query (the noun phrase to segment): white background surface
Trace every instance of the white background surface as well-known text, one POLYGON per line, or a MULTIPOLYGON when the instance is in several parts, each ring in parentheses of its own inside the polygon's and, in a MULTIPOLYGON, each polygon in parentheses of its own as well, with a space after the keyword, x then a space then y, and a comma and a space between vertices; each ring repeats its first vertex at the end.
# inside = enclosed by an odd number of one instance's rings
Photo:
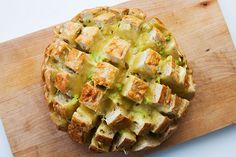
MULTIPOLYGON (((56 0, 0 0, 0 42, 6 41, 38 30, 67 20, 74 16, 77 12, 87 8, 98 6, 111 5, 117 4, 126 1, 124 0, 56 0)), ((156 156, 163 157, 190 157, 208 156, 221 157, 236 157, 236 125, 233 125, 224 129, 191 141, 185 143, 174 147, 167 150, 148 155, 148 156, 152 157, 156 156)), ((236 45, 236 0, 219 0, 220 5, 222 9, 224 16, 235 44, 236 45)), ((0 147, 3 140, 1 136, 2 132, 0 129, 0 147)), ((1 150, 1 146, 0 148, 0 152, 5 150, 1 150)))
POLYGON ((7 139, 6 135, 3 133, 5 132, 4 129, 1 119, 0 120, 0 157, 12 157, 11 150, 8 142, 7 139))

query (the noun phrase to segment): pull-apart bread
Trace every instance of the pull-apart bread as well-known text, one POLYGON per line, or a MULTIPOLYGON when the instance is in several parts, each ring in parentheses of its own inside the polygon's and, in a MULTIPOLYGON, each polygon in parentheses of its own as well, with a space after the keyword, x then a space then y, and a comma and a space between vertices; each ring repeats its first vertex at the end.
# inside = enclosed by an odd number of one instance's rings
POLYGON ((158 146, 164 141, 176 130, 179 120, 185 113, 190 101, 193 97, 195 92, 195 86, 193 79, 192 71, 188 65, 185 57, 178 46, 175 39, 162 22, 157 18, 146 19, 145 13, 138 9, 103 7, 97 7, 97 8, 84 10, 77 15, 71 20, 55 27, 54 31, 55 35, 54 39, 45 50, 42 68, 42 77, 45 85, 44 87, 45 95, 48 105, 51 119, 58 129, 68 132, 71 139, 81 144, 88 143, 91 151, 98 152, 121 151, 138 151, 144 149, 158 146))

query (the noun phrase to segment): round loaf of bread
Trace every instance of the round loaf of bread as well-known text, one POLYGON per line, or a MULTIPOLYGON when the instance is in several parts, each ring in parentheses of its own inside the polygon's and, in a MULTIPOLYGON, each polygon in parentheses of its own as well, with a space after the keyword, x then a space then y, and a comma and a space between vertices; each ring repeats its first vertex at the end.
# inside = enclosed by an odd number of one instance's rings
POLYGON ((175 39, 162 22, 157 18, 146 19, 146 14, 139 9, 131 8, 96 7, 98 8, 89 9, 82 11, 71 20, 55 27, 54 32, 55 36, 53 40, 46 49, 44 53, 44 59, 42 67, 42 75, 44 83, 44 92, 49 108, 51 119, 60 130, 66 131, 73 140, 81 144, 88 143, 91 151, 98 152, 121 151, 138 151, 147 148, 159 146, 164 141, 176 130, 179 120, 184 114, 195 92, 195 84, 193 83, 192 72, 188 65, 185 57, 178 46, 175 39))

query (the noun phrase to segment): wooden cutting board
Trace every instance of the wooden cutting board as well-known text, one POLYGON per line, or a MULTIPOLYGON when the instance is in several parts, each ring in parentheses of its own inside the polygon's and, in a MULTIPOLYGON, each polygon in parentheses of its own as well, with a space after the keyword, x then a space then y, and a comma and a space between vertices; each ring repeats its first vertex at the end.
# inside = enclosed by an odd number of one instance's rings
MULTIPOLYGON (((155 16, 159 17, 168 27, 176 37, 178 42, 184 51, 194 71, 194 76, 197 86, 197 91, 186 116, 182 121, 176 133, 159 148, 165 148, 203 135, 231 124, 236 121, 236 52, 231 39, 226 25, 218 4, 216 0, 201 1, 199 0, 134 0, 119 5, 126 7, 137 7, 142 9, 147 13, 149 18, 155 16)), ((53 157, 67 156, 69 157, 76 156, 80 157, 97 156, 108 156, 112 154, 100 155, 94 154, 88 151, 86 146, 82 146, 75 143, 70 140, 67 134, 56 130, 49 118, 48 109, 43 94, 40 68, 43 57, 43 50, 53 38, 52 28, 48 28, 43 30, 0 44, 0 66, 1 70, 0 79, 0 115, 3 120, 7 134, 14 156, 27 156, 32 157, 36 156, 53 157)), ((128 154, 131 156, 154 153, 157 149, 128 154)), ((122 153, 114 153, 118 156, 122 156, 122 153)))

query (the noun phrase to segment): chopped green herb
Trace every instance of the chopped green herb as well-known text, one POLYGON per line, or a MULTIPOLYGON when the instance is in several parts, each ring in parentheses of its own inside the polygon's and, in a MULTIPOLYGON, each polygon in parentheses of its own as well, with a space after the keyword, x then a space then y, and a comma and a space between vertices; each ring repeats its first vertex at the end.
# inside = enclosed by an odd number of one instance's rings
POLYGON ((176 64, 179 65, 181 65, 181 61, 180 60, 176 60, 176 64))
POLYGON ((143 102, 146 106, 147 105, 152 103, 150 99, 147 97, 145 97, 143 102))
POLYGON ((96 62, 101 62, 102 61, 106 58, 105 55, 104 55, 99 52, 91 52, 91 58, 94 62, 98 63, 96 62))
POLYGON ((121 102, 121 97, 119 93, 118 92, 114 92, 109 94, 109 98, 113 100, 113 101, 117 103, 120 102, 121 102))
POLYGON ((77 103, 78 99, 78 95, 75 95, 70 102, 72 104, 73 104, 77 103))
POLYGON ((103 58, 102 62, 103 61, 104 62, 108 62, 108 58, 103 58))
POLYGON ((171 39, 171 35, 170 34, 166 36, 166 42, 169 42, 171 39))
POLYGON ((122 84, 118 84, 117 87, 117 89, 120 93, 122 91, 123 85, 122 84))
POLYGON ((93 76, 92 74, 89 74, 87 78, 88 81, 91 81, 93 76))
POLYGON ((179 58, 175 60, 175 62, 177 65, 182 66, 184 65, 184 61, 183 58, 179 57, 179 58))
POLYGON ((158 39, 156 42, 157 47, 160 47, 162 45, 160 41, 158 39))
POLYGON ((125 130, 120 130, 119 132, 122 136, 125 132, 125 130))
POLYGON ((156 79, 156 83, 160 83, 160 77, 157 77, 156 79))
POLYGON ((163 47, 159 52, 160 55, 164 55, 165 53, 165 49, 163 47))

